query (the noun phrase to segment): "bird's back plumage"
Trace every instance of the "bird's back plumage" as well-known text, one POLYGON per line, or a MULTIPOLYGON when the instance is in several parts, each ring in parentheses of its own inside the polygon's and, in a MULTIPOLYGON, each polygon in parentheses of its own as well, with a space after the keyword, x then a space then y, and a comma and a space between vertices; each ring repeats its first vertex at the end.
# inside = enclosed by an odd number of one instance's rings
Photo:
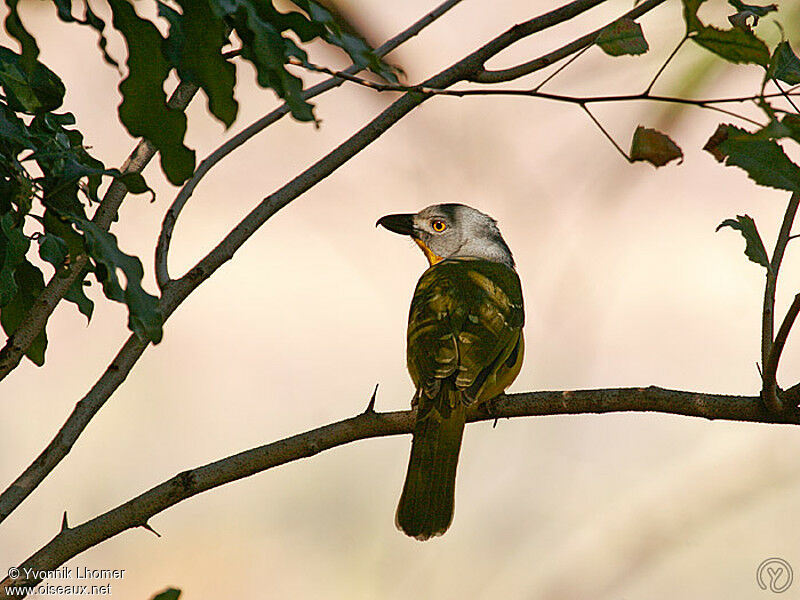
POLYGON ((524 349, 522 330, 524 315, 521 287, 517 273, 506 264, 475 258, 451 258, 432 265, 420 278, 412 302, 409 318, 407 354, 408 368, 417 390, 415 398, 418 410, 407 477, 395 519, 399 528, 419 540, 443 534, 452 520, 456 469, 467 408, 470 403, 487 401, 502 393, 518 374, 524 349))

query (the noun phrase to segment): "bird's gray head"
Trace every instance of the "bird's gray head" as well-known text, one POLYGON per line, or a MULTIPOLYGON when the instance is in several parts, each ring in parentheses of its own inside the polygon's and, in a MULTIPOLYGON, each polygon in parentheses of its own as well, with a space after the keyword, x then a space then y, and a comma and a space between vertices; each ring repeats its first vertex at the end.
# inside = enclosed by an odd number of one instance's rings
POLYGON ((502 263, 513 268, 514 262, 511 252, 501 235, 494 219, 478 210, 462 204, 451 203, 432 205, 415 214, 395 214, 382 217, 377 223, 393 232, 410 236, 421 248, 432 265, 444 259, 451 258, 472 257, 502 263))

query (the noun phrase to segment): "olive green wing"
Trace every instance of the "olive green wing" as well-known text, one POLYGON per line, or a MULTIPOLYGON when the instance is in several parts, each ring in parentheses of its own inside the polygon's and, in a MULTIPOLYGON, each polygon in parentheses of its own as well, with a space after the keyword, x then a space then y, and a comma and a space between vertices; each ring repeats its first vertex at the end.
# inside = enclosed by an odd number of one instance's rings
POLYGON ((516 271, 502 264, 478 259, 449 259, 433 265, 421 276, 412 301, 409 319, 407 360, 410 374, 416 386, 428 397, 436 395, 443 379, 453 377, 456 388, 465 392, 467 401, 484 400, 484 385, 489 377, 521 347, 521 330, 524 323, 524 313, 521 287, 516 271))

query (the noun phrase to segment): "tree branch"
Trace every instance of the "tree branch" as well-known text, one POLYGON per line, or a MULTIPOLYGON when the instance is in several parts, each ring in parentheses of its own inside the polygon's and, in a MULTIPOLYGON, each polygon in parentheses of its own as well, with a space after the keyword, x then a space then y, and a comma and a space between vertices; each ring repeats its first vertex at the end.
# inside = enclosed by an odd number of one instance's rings
MULTIPOLYGON (((18 580, 5 579, 0 585, 0 598, 12 598, 10 587, 36 584, 39 580, 23 580, 25 569, 52 570, 86 550, 129 529, 147 525, 149 519, 172 506, 203 492, 290 462, 313 456, 323 451, 363 439, 410 433, 413 429, 414 410, 384 413, 366 411, 356 416, 237 454, 181 473, 107 512, 77 526, 63 529, 48 543, 19 566, 23 576, 18 580)), ((532 392, 502 396, 491 402, 488 408, 471 408, 468 413, 469 422, 515 417, 618 412, 655 412, 704 418, 763 423, 800 424, 800 414, 797 410, 777 414, 766 410, 757 397, 719 395, 649 387, 567 391, 532 392)))
MULTIPOLYGON (((168 256, 172 235, 179 215, 202 178, 218 163, 247 141, 289 113, 288 103, 259 119, 223 144, 202 161, 190 179, 186 182, 165 214, 155 252, 155 271, 157 283, 162 290, 170 281, 168 269, 168 256)), ((383 57, 416 35, 463 0, 447 0, 406 29, 386 42, 374 51, 377 56, 383 57)), ((356 74, 361 70, 354 65, 336 74, 328 80, 311 87, 303 93, 303 98, 307 100, 342 85, 345 80, 344 76, 356 74)))
MULTIPOLYGON (((124 380, 148 345, 132 334, 98 381, 77 405, 56 435, 40 454, 25 470, 0 496, 0 523, 8 517, 47 476, 69 452, 78 438, 110 396, 124 380)), ((202 163, 190 181, 186 183, 170 211, 174 208, 184 193, 184 205, 199 180, 219 160, 256 133, 288 112, 286 105, 264 117, 230 140, 202 163)), ((385 43, 379 50, 387 54, 419 32, 462 0, 448 0, 416 22, 409 28, 385 43)), ((136 160, 135 166, 142 168, 153 157, 153 146, 143 139, 128 161, 136 160)), ((109 208, 103 213, 109 224, 126 192, 122 185, 114 196, 111 187, 105 197, 112 197, 109 208)), ((336 86, 336 82, 325 82, 308 90, 317 94, 336 86)), ((161 307, 165 320, 178 305, 166 303, 162 300, 161 307)), ((159 248, 167 249, 169 241, 163 247, 166 224, 159 240, 159 248)), ((166 252, 162 258, 166 266, 166 252)), ((177 90, 171 101, 179 94, 177 90)), ((187 103, 189 98, 182 94, 187 103)))
MULTIPOLYGON (((782 403, 777 393, 777 369, 780 356, 786 338, 793 323, 794 317, 788 323, 788 328, 785 332, 780 347, 776 348, 773 342, 774 322, 774 309, 777 280, 785 249, 790 237, 792 227, 800 202, 800 193, 794 192, 791 197, 787 206, 781 228, 777 238, 775 248, 767 271, 762 316, 762 347, 761 351, 763 368, 762 381, 762 398, 767 407, 776 413, 782 410, 782 403)), ((789 314, 782 324, 786 325, 789 314)))
MULTIPOLYGON (((532 60, 510 68, 499 70, 482 70, 469 79, 474 82, 491 84, 514 80, 544 68, 594 43, 597 37, 606 26, 604 26, 568 44, 560 49, 542 57, 532 60)), ((646 0, 619 18, 635 19, 643 15, 664 2, 666 0, 646 0)))
MULTIPOLYGON (((0 352, 0 381, 17 367, 28 348, 33 341, 46 326, 50 316, 76 280, 84 271, 88 261, 88 255, 80 254, 68 266, 66 272, 55 273, 14 332, 7 340, 0 352)), ((118 179, 114 179, 105 194, 93 217, 92 221, 105 230, 109 229, 111 224, 116 218, 118 210, 128 191, 124 184, 118 179)), ((149 141, 141 139, 120 170, 124 174, 142 171, 155 154, 156 150, 149 141)), ((186 82, 180 82, 167 103, 173 109, 182 110, 186 108, 198 89, 196 85, 186 82)))
MULTIPOLYGON (((204 281, 233 256, 252 234, 273 215, 334 171, 379 137, 406 114, 429 97, 415 90, 405 94, 342 144, 261 202, 211 251, 181 278, 169 281, 162 291, 160 306, 165 322, 177 307, 204 281)), ((10 487, 0 496, 0 515, 9 514, 20 504, 64 457, 95 414, 126 377, 146 348, 135 335, 131 335, 112 363, 72 413, 59 434, 17 481, 22 480, 23 485, 11 484, 17 488, 13 493, 10 487), (58 438, 63 430, 66 434, 63 439, 58 438)), ((463 80, 480 69, 489 58, 517 41, 542 29, 542 24, 554 25, 560 22, 552 16, 557 13, 560 19, 570 18, 564 7, 513 27, 483 46, 426 81, 424 85, 435 88, 444 88, 463 80)))

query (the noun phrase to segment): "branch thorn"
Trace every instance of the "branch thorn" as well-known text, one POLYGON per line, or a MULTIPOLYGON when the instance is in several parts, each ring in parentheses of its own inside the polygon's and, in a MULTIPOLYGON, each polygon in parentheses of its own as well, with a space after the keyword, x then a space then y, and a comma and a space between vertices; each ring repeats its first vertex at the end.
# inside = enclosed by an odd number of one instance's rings
POLYGON ((366 408, 363 414, 375 414, 374 406, 375 406, 377 390, 378 390, 379 384, 376 384, 370 399, 366 408))

